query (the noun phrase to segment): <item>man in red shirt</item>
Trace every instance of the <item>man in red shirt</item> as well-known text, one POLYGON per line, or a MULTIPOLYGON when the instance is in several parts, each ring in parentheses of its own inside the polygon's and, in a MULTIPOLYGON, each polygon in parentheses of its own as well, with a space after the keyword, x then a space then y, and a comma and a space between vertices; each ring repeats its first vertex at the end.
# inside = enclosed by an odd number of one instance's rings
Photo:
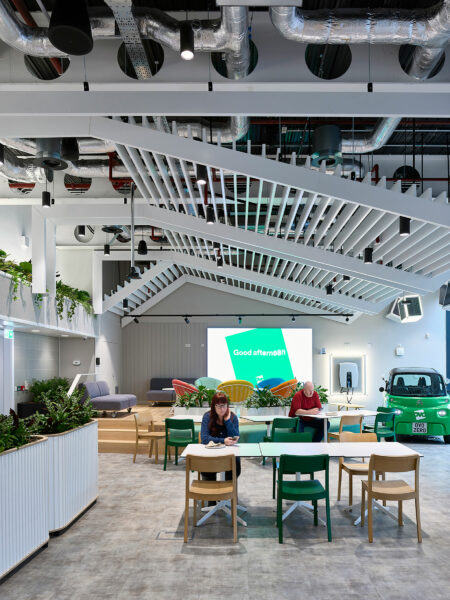
POLYGON ((293 397, 289 413, 289 417, 299 416, 299 431, 303 433, 305 425, 314 429, 312 442, 320 442, 323 438, 323 423, 322 419, 314 419, 306 415, 317 415, 322 407, 318 394, 314 389, 313 383, 308 381, 304 385, 303 389, 297 392, 293 397))

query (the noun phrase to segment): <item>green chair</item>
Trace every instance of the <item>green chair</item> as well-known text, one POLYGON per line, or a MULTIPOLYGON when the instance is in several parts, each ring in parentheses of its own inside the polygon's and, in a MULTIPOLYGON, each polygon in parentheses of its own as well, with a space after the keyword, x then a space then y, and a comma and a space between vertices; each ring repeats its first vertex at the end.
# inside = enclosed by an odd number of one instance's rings
MULTIPOLYGON (((297 432, 274 431, 271 441, 275 442, 284 443, 311 443, 313 434, 309 432, 295 433, 297 432)), ((279 462, 276 458, 272 458, 273 468, 273 499, 275 499, 276 479, 276 473, 278 469, 279 462)))
POLYGON ((282 509, 282 500, 285 499, 300 502, 306 500, 311 500, 314 508, 314 525, 318 526, 318 510, 317 501, 324 498, 326 503, 328 542, 332 541, 330 513, 329 488, 329 455, 322 454, 309 456, 281 455, 278 476, 277 503, 277 523, 279 534, 279 543, 283 543, 283 520, 291 511, 291 507, 283 516, 282 509), (306 474, 310 474, 310 480, 290 481, 284 480, 284 474, 299 472, 306 474), (314 473, 318 471, 325 471, 325 489, 319 481, 314 479, 314 473))
POLYGON ((175 464, 178 465, 178 448, 187 446, 189 444, 196 443, 195 430, 193 419, 183 419, 165 418, 165 447, 164 470, 166 471, 168 447, 171 446, 175 447, 175 464))
MULTIPOLYGON (((297 430, 299 419, 298 417, 294 417, 290 418, 274 418, 272 425, 271 432, 269 436, 264 436, 264 442, 272 442, 274 433, 278 430, 293 432, 297 430)), ((263 465, 265 465, 265 457, 263 457, 263 465)))
POLYGON ((201 377, 196 380, 194 385, 198 388, 198 387, 203 386, 209 389, 213 389, 216 390, 218 385, 221 383, 221 380, 212 377, 208 377, 204 376, 206 377, 201 377))
POLYGON ((381 438, 393 438, 396 442, 395 423, 395 419, 396 413, 394 408, 378 407, 374 425, 364 425, 364 432, 369 433, 373 432, 377 435, 377 439, 379 442, 381 438))

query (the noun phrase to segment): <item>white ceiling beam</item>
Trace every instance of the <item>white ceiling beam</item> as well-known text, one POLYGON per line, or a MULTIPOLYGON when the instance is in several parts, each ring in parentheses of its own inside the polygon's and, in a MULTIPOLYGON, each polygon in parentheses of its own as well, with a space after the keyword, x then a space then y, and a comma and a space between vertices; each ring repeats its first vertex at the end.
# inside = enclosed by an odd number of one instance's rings
POLYGON ((144 150, 159 152, 175 158, 191 161, 217 168, 223 168, 232 172, 299 189, 338 199, 365 207, 375 209, 450 228, 450 206, 418 198, 375 186, 328 175, 311 169, 286 164, 196 141, 110 119, 97 117, 91 120, 91 135, 144 150))
POLYGON ((190 90, 183 89, 183 84, 139 82, 139 89, 134 85, 125 90, 116 88, 112 94, 107 84, 103 90, 101 84, 97 84, 87 93, 82 90, 35 89, 31 94, 29 90, 3 90, 0 96, 0 114, 7 116, 31 115, 36 116, 130 115, 193 116, 224 116, 248 114, 250 106, 252 116, 265 116, 274 114, 274 106, 278 116, 337 116, 359 117, 384 116, 438 118, 448 118, 450 114, 448 98, 450 84, 444 82, 416 85, 397 83, 374 83, 374 93, 367 94, 367 83, 345 83, 333 82, 332 100, 324 83, 244 82, 214 83, 214 93, 208 92, 208 83, 190 84, 190 90))

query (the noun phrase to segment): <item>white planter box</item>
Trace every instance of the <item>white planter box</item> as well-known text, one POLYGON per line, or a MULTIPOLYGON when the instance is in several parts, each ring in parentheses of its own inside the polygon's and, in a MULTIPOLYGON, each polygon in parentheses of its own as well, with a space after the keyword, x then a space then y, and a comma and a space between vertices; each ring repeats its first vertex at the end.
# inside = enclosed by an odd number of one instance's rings
POLYGON ((264 408, 251 408, 247 409, 247 416, 259 416, 274 415, 285 416, 285 407, 266 407, 264 408))
POLYGON ((185 407, 179 407, 175 406, 174 409, 174 415, 186 415, 187 418, 191 415, 204 415, 205 413, 210 411, 210 407, 193 407, 189 408, 185 407))
POLYGON ((98 495, 98 421, 93 421, 76 429, 60 434, 48 435, 48 454, 49 462, 48 491, 48 517, 50 533, 54 533, 66 528, 73 521, 97 499, 98 495))
POLYGON ((22 562, 48 543, 49 535, 47 504, 47 489, 48 441, 46 437, 40 437, 40 439, 17 449, 11 449, 0 454, 0 578, 4 576, 18 566, 22 562))

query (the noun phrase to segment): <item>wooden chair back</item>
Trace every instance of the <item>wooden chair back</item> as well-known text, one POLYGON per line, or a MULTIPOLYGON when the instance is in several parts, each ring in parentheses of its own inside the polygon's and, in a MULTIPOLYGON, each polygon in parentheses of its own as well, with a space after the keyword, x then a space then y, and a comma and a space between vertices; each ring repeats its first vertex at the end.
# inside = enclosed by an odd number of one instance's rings
POLYGON ((389 473, 398 473, 415 471, 415 491, 418 495, 419 479, 419 473, 420 455, 387 456, 372 454, 369 461, 368 482, 368 489, 370 493, 372 489, 372 484, 374 477, 374 473, 378 472, 389 473))
POLYGON ((211 473, 216 473, 236 470, 236 458, 233 452, 219 456, 197 456, 188 454, 186 457, 186 471, 195 471, 211 473))
POLYGON ((354 425, 359 425, 360 429, 360 433, 362 433, 362 425, 364 417, 363 415, 359 416, 355 415, 351 415, 347 416, 342 416, 340 421, 339 432, 342 435, 344 427, 354 425))
POLYGON ((349 432, 345 431, 341 433, 339 440, 341 442, 377 442, 377 435, 374 433, 361 433, 349 432))

